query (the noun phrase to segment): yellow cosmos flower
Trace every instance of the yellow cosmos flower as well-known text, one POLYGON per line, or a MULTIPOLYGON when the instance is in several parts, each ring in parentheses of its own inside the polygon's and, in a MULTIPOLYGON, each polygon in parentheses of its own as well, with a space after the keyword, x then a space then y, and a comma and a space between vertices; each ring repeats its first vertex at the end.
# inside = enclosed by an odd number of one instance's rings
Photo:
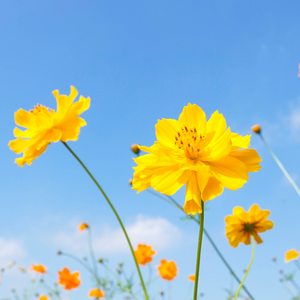
POLYGON ((84 223, 79 224, 78 227, 79 231, 83 231, 88 228, 89 228, 89 225, 88 224, 84 222, 84 223))
POLYGON ((185 212, 189 214, 201 213, 201 200, 206 201, 211 200, 223 192, 224 186, 231 190, 235 190, 243 186, 249 177, 247 172, 256 172, 262 167, 258 164, 261 160, 256 151, 248 148, 250 144, 250 136, 241 136, 227 128, 226 120, 217 110, 207 122, 206 116, 202 109, 196 105, 188 104, 183 110, 178 120, 168 119, 158 120, 156 127, 156 135, 157 141, 150 147, 139 146, 141 150, 150 153, 134 159, 137 164, 134 168, 133 189, 140 192, 150 187, 157 191, 167 195, 172 195, 186 183, 186 196, 184 208, 185 212))
POLYGON ((257 204, 253 204, 250 209, 249 212, 245 212, 242 207, 235 207, 233 210, 233 215, 228 216, 225 218, 226 226, 226 236, 229 240, 229 242, 232 247, 237 247, 241 241, 247 245, 251 243, 250 235, 253 235, 255 240, 258 244, 262 243, 262 240, 258 234, 259 233, 273 228, 273 222, 268 220, 267 219, 271 212, 267 210, 261 210, 257 204))
POLYGON ((48 297, 44 295, 40 295, 39 300, 48 300, 48 297))
POLYGON ((285 253, 285 262, 287 262, 291 260, 296 260, 300 254, 300 252, 296 252, 295 248, 290 250, 285 253))
POLYGON ((35 159, 43 153, 51 142, 57 142, 60 140, 64 142, 71 140, 77 140, 81 127, 86 125, 86 123, 82 118, 78 117, 81 113, 88 109, 90 105, 90 98, 85 98, 80 96, 79 101, 73 103, 78 93, 76 89, 71 86, 71 92, 69 96, 65 95, 60 95, 58 90, 53 91, 53 95, 55 96, 57 103, 57 109, 56 113, 53 109, 49 109, 42 105, 38 105, 32 110, 30 112, 20 109, 15 113, 15 121, 17 125, 28 129, 23 131, 18 128, 14 128, 14 134, 17 139, 9 142, 9 146, 15 153, 19 154, 23 152, 23 157, 16 159, 16 163, 20 166, 23 166, 26 162, 29 166, 34 159, 35 159))
POLYGON ((104 298, 105 296, 105 292, 100 290, 101 289, 96 288, 91 290, 90 289, 89 296, 90 297, 95 297, 97 299, 104 298))

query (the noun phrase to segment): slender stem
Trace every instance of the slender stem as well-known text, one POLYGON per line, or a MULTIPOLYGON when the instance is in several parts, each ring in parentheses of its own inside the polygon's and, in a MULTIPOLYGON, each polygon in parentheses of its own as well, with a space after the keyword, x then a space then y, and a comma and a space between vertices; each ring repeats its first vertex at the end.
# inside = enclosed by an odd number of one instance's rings
POLYGON ((262 141, 269 152, 279 167, 291 184, 294 188, 298 195, 300 196, 300 190, 294 181, 284 167, 273 151, 271 149, 266 142, 262 134, 260 133, 259 135, 262 141))
MULTIPOLYGON (((225 265, 229 270, 232 275, 240 285, 241 281, 230 266, 229 264, 221 253, 216 245, 204 227, 204 233, 207 238, 225 265)), ((179 209, 184 213, 185 213, 182 207, 177 203, 175 199, 174 199, 170 196, 168 196, 169 199, 166 198, 157 193, 154 192, 148 189, 147 190, 147 191, 154 195, 171 204, 179 209)), ((242 287, 242 288, 248 295, 252 300, 254 300, 254 298, 245 286, 242 287)), ((199 224, 200 224, 199 220, 197 220, 194 216, 188 215, 187 216, 191 219, 192 219, 199 224)))
POLYGON ((300 265, 298 261, 296 260, 294 260, 294 264, 296 265, 299 270, 300 270, 300 265))
POLYGON ((255 253, 255 241, 253 235, 251 235, 252 247, 252 255, 250 263, 246 271, 238 289, 234 299, 235 300, 238 298, 239 294, 245 280, 252 265, 254 259, 255 253))
POLYGON ((94 276, 96 277, 96 274, 94 272, 86 263, 79 259, 77 257, 70 254, 69 253, 61 252, 60 256, 61 255, 63 255, 73 259, 74 260, 78 262, 85 268, 94 276))
POLYGON ((99 276, 98 275, 98 270, 96 260, 93 249, 92 244, 91 230, 89 226, 87 229, 88 229, 88 241, 89 249, 92 261, 93 262, 94 272, 98 279, 99 276))
POLYGON ((142 276, 138 263, 135 256, 133 248, 127 233, 123 224, 117 212, 107 196, 97 181, 79 158, 71 149, 65 142, 62 142, 65 146, 72 154, 77 160, 85 170, 97 186, 101 192, 116 216, 123 231, 126 238, 132 254, 139 276, 144 292, 146 300, 149 300, 144 282, 142 276))
POLYGON ((194 293, 194 300, 197 300, 197 294, 199 277, 200 263, 201 251, 202 245, 202 241, 204 225, 204 203, 201 199, 201 204, 202 212, 200 216, 200 225, 199 234, 198 245, 197 256, 196 269, 195 276, 194 293))

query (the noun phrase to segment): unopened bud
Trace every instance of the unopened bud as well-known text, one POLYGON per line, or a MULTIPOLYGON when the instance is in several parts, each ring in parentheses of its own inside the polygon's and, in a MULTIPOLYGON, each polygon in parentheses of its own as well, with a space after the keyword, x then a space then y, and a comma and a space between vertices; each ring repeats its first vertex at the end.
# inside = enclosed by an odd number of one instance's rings
POLYGON ((101 257, 98 261, 99 263, 103 263, 103 259, 101 257))
POLYGON ((131 149, 137 156, 139 154, 140 150, 137 144, 133 144, 131 147, 131 149))
POLYGON ((60 251, 61 250, 57 251, 57 255, 61 255, 63 253, 60 251))
POLYGON ((164 295, 164 291, 160 291, 160 295, 164 295))
POLYGON ((133 179, 130 179, 128 182, 131 187, 133 183, 133 179))
POLYGON ((119 267, 123 267, 123 263, 119 263, 119 267))
POLYGON ((272 259, 275 263, 277 261, 276 257, 273 257, 272 259))
POLYGON ((260 134, 261 133, 261 129, 260 125, 256 124, 257 125, 252 126, 252 128, 251 128, 254 133, 260 134))

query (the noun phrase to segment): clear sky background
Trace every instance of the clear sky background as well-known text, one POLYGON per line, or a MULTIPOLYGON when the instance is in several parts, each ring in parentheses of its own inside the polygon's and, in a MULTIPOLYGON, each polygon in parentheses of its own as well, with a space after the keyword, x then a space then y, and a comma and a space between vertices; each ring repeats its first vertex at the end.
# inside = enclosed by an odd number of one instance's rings
MULTIPOLYGON (((133 143, 149 146, 155 141, 155 123, 162 118, 177 118, 186 104, 194 103, 202 107, 208 117, 217 109, 224 115, 233 132, 245 135, 251 133, 251 126, 257 123, 261 124, 265 138, 299 185, 300 105, 300 79, 297 74, 300 60, 300 1, 168 1, 50 0, 2 0, 0 4, 0 40, 1 134, 0 139, 1 171, 0 265, 5 267, 12 260, 27 268, 32 263, 43 263, 55 277, 47 279, 49 283, 56 281, 56 272, 65 266, 81 272, 82 285, 78 290, 65 293, 64 299, 75 300, 87 299, 88 290, 93 286, 88 274, 76 263, 67 258, 55 255, 58 248, 82 257, 87 255, 86 235, 77 233, 77 225, 84 220, 92 226, 97 257, 107 257, 113 269, 121 260, 129 274, 135 272, 134 265, 116 219, 102 196, 80 166, 61 143, 51 144, 45 153, 29 166, 19 167, 13 162, 17 156, 7 145, 13 138, 14 112, 21 108, 28 110, 38 103, 56 109, 56 102, 51 92, 56 89, 69 95, 70 85, 74 85, 82 96, 91 96, 91 108, 82 115, 88 125, 82 129, 78 141, 68 143, 91 170, 111 199, 129 231, 134 247, 139 243, 150 243, 157 252, 152 268, 163 258, 176 261, 180 274, 170 285, 158 279, 153 290, 172 290, 172 300, 184 299, 191 286, 186 277, 194 273, 198 232, 197 224, 181 221, 182 213, 146 192, 138 194, 130 189, 128 181, 132 176, 134 164, 130 147, 133 143)), ((288 300, 292 297, 282 284, 271 257, 277 257, 278 263, 287 273, 295 270, 294 263, 284 264, 284 252, 292 248, 300 249, 299 228, 300 200, 256 135, 251 137, 251 148, 255 148, 263 159, 261 172, 250 174, 250 180, 238 191, 225 190, 222 195, 209 202, 205 222, 205 227, 240 278, 250 259, 252 247, 241 245, 234 250, 225 237, 225 216, 231 214, 234 206, 243 206, 247 211, 254 202, 271 211, 270 219, 276 224, 273 229, 261 235, 264 243, 258 246, 253 266, 245 284, 256 299, 288 300)), ((225 288, 237 288, 229 273, 205 237, 202 256, 200 289, 208 300, 226 299, 225 288)), ((11 297, 10 288, 17 288, 20 292, 30 281, 14 267, 7 271, 0 286, 0 298, 11 297)), ((184 204, 184 188, 174 195, 178 202, 184 204)), ((147 277, 148 269, 142 270, 147 277)))

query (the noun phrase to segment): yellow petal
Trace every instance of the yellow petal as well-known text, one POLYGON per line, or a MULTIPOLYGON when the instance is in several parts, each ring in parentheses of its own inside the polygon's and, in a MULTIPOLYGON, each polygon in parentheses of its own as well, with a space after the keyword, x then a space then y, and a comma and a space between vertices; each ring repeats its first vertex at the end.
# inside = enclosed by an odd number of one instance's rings
POLYGON ((222 193, 224 188, 222 184, 215 178, 214 177, 210 177, 205 188, 204 189, 201 195, 202 200, 205 201, 211 200, 222 193))
POLYGON ((231 133, 232 151, 239 149, 245 149, 249 147, 250 145, 250 141, 251 135, 243 136, 240 135, 236 133, 231 133))
POLYGON ((197 173, 195 172, 191 172, 191 175, 187 183, 186 188, 185 204, 184 209, 187 214, 191 213, 194 214, 198 212, 202 212, 201 207, 201 197, 197 179, 197 173))
POLYGON ((158 122, 155 127, 156 129, 156 133, 157 141, 161 143, 163 145, 174 148, 175 146, 175 137, 177 137, 178 132, 182 132, 178 121, 177 120, 169 119, 161 119, 163 120, 158 120, 158 122))
POLYGON ((198 134, 204 135, 206 128, 206 116, 203 110, 198 106, 196 104, 192 105, 189 102, 188 106, 185 106, 182 113, 180 114, 179 119, 180 127, 186 127, 189 129, 194 129, 196 128, 198 134))
POLYGON ((245 182, 249 179, 247 168, 244 163, 237 159, 233 157, 228 156, 217 161, 211 162, 206 162, 210 167, 211 171, 213 172, 215 177, 227 188, 231 190, 235 190, 243 186, 245 182))
POLYGON ((154 174, 151 179, 151 184, 152 188, 159 192, 160 192, 167 195, 172 195, 178 190, 188 181, 191 174, 191 171, 187 170, 188 171, 183 171, 177 167, 179 166, 177 165, 173 166, 169 166, 161 168, 158 169, 154 174))
POLYGON ((215 111, 211 116, 207 123, 206 132, 207 133, 214 132, 213 139, 212 141, 214 141, 220 138, 221 134, 222 136, 226 130, 227 126, 226 121, 222 114, 221 114, 217 111, 215 111))
POLYGON ((37 127, 36 120, 36 116, 33 114, 22 109, 19 109, 15 114, 15 120, 16 124, 22 127, 35 129, 37 127))
POLYGON ((36 132, 32 130, 28 129, 28 130, 23 131, 16 127, 14 130, 14 136, 17 137, 28 138, 32 138, 35 134, 36 132))
POLYGON ((234 157, 238 159, 245 164, 248 170, 248 172, 255 172, 260 170, 261 168, 261 166, 259 164, 262 160, 259 156, 255 149, 247 149, 246 150, 242 150, 236 151, 230 153, 230 156, 234 157))

